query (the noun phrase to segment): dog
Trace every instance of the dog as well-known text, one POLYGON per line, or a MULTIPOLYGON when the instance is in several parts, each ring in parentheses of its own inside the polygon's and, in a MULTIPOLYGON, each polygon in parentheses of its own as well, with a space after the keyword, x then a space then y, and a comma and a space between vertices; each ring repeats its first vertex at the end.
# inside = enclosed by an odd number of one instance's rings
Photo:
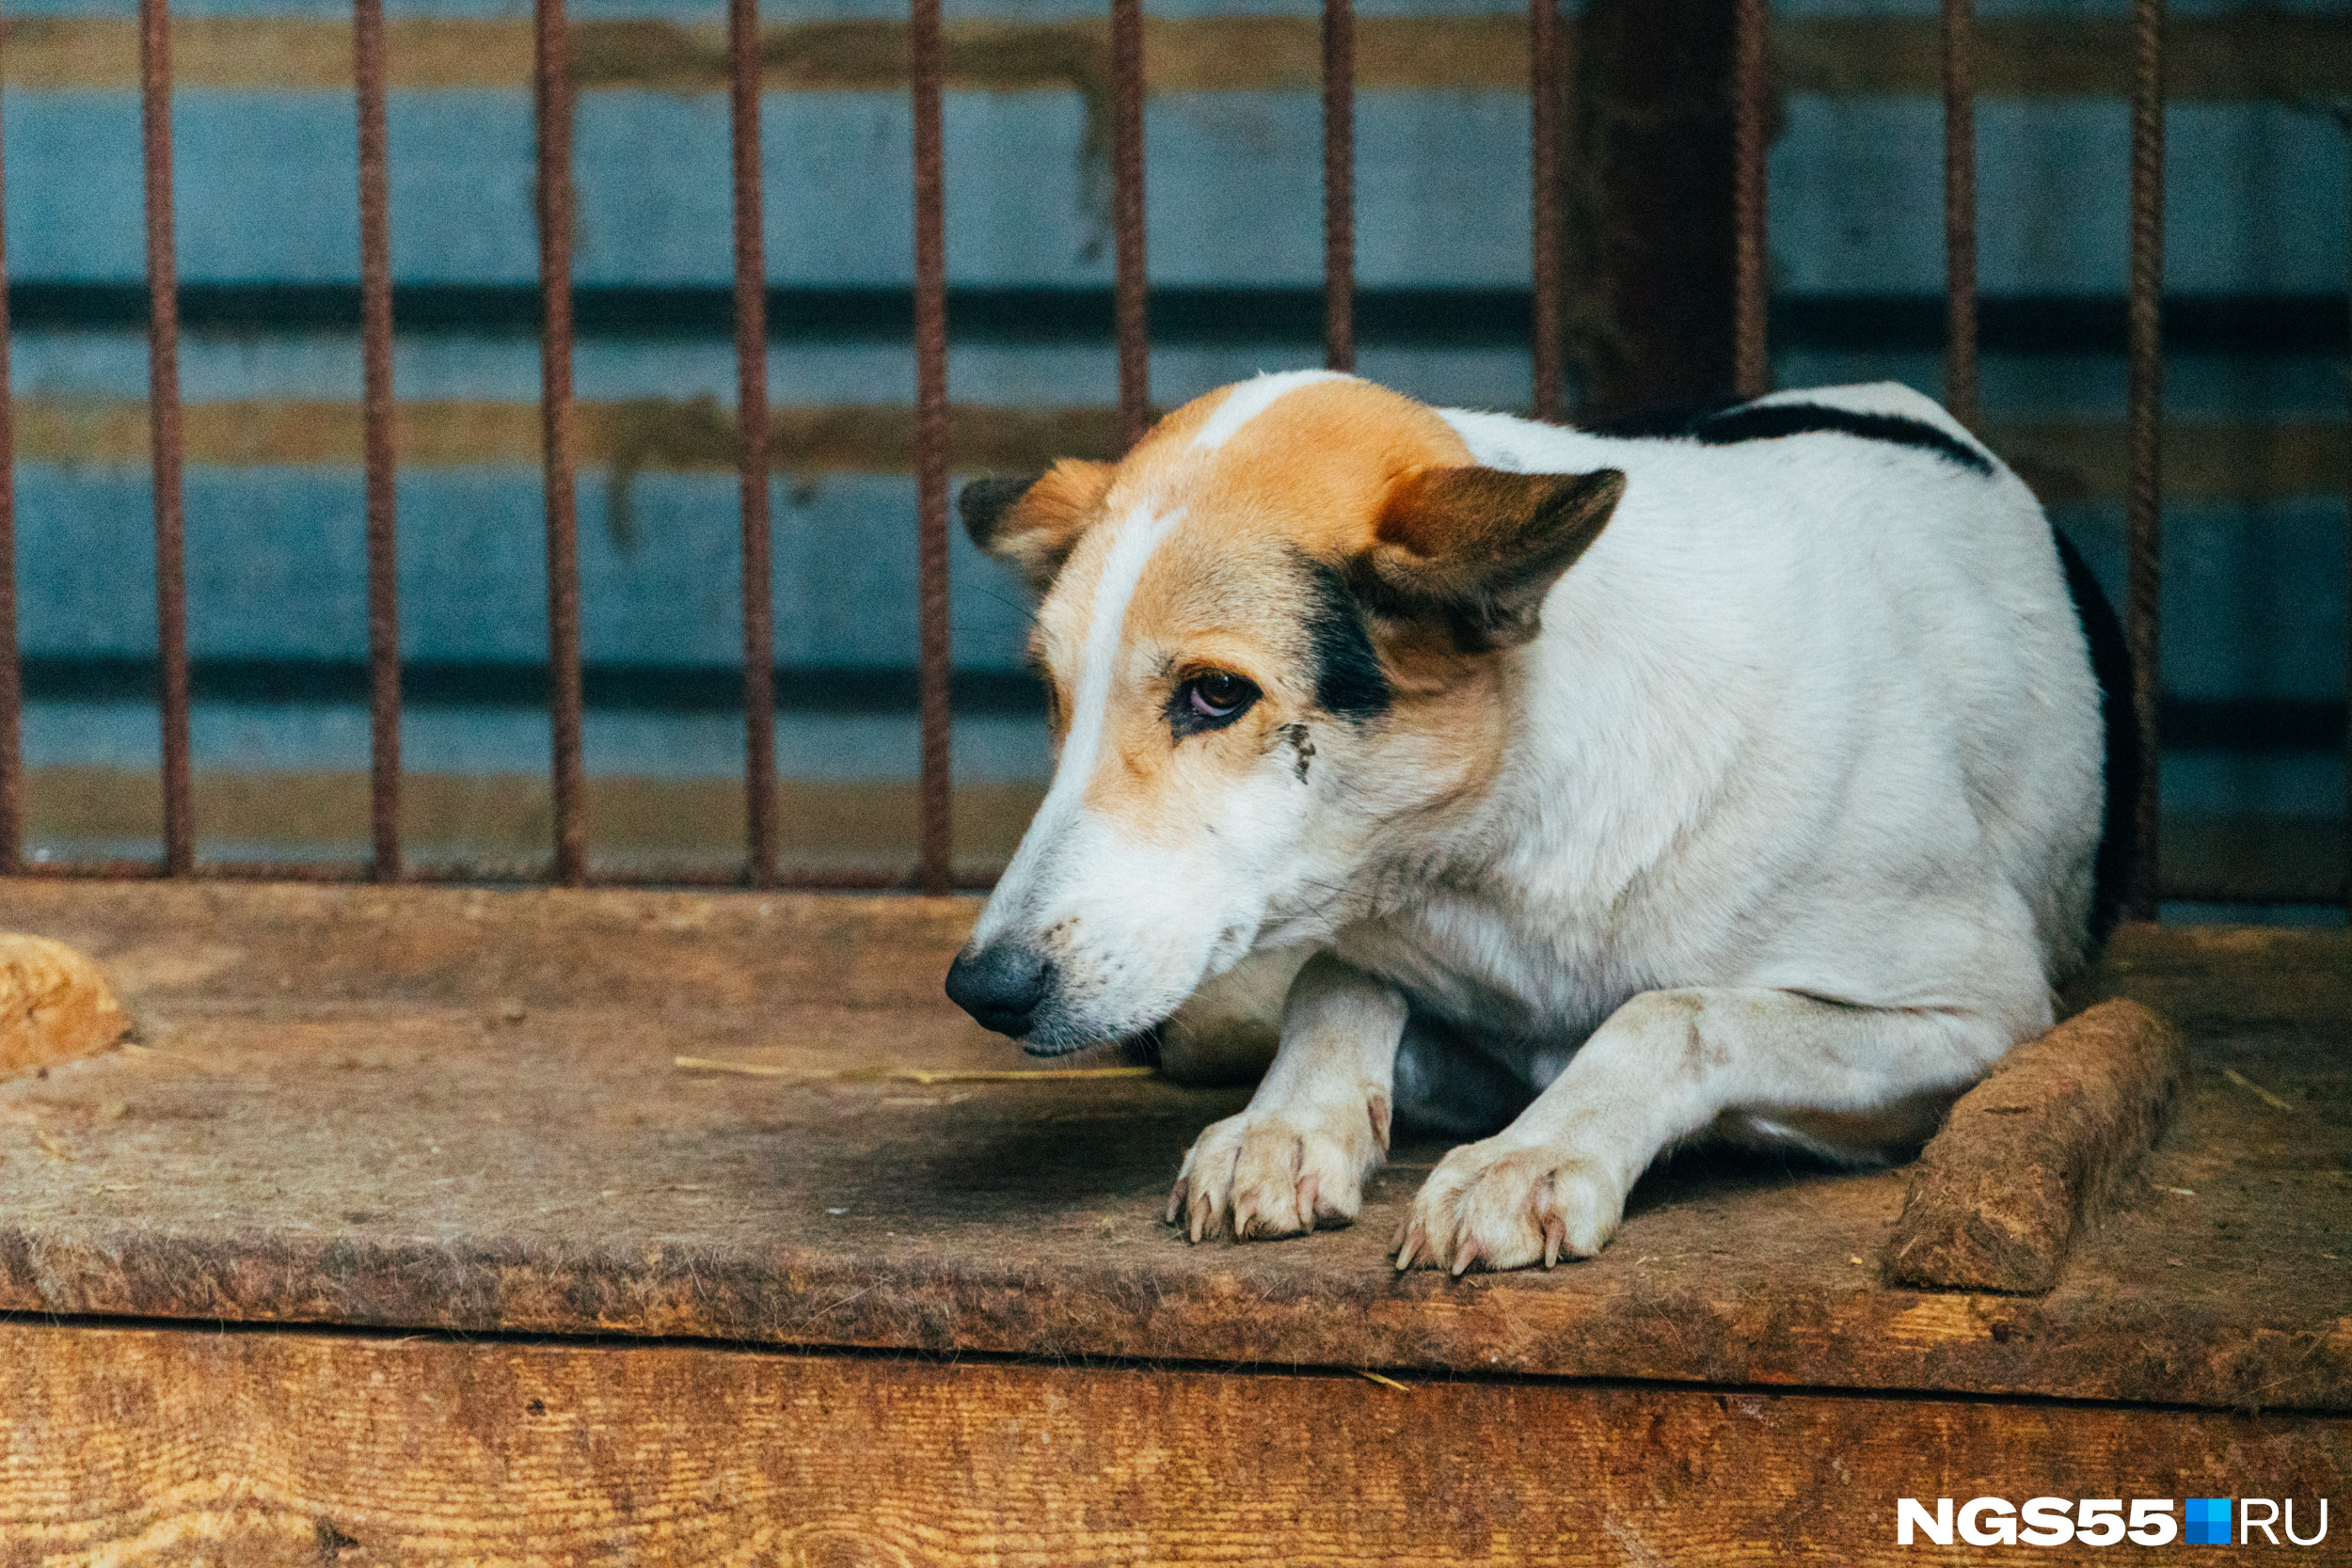
POLYGON ((2107 788, 2128 764, 2128 679, 2113 613, 2026 485, 1932 400, 1891 383, 1779 394, 1694 416, 1588 431, 1424 404, 1350 375, 1294 371, 1225 387, 1169 413, 1118 464, 1066 460, 1033 479, 974 481, 960 499, 969 535, 1041 595, 1032 641, 1058 751, 1052 785, 946 982, 952 1001, 1034 1053, 1260 1028, 1279 1041, 1248 1108, 1205 1129, 1184 1160, 1167 1213, 1192 1240, 1276 1238, 1353 1221, 1398 1120, 1463 1138, 1427 1178, 1394 1240, 1394 1266, 1503 1270, 1597 1254, 1619 1224, 1629 1187, 1663 1150, 1706 1136, 1867 1164, 1907 1154, 2003 1053, 2052 1027, 2055 988, 2087 964, 2116 914, 2130 848, 2107 788))

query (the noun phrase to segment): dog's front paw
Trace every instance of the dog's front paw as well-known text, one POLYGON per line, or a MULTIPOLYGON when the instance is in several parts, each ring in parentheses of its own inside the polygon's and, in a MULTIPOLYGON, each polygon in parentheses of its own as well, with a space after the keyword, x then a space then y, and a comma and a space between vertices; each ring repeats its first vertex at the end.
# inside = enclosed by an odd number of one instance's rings
POLYGON ((1363 1181, 1384 1158, 1389 1119, 1386 1097, 1374 1096, 1354 1116, 1289 1109, 1249 1110, 1210 1125, 1186 1154, 1167 1207, 1168 1223, 1181 1224, 1193 1243, 1226 1231, 1238 1241, 1309 1233, 1319 1223, 1343 1226, 1353 1222, 1359 1211, 1363 1181))
POLYGON ((1555 1147, 1512 1145, 1504 1135, 1454 1148, 1440 1162, 1417 1196, 1396 1239, 1396 1267, 1402 1271, 1415 1265, 1450 1269, 1457 1277, 1474 1264, 1492 1270, 1520 1268, 1540 1261, 1549 1267, 1562 1257, 1588 1257, 1599 1252, 1620 1222, 1626 1192, 1596 1164, 1555 1147))

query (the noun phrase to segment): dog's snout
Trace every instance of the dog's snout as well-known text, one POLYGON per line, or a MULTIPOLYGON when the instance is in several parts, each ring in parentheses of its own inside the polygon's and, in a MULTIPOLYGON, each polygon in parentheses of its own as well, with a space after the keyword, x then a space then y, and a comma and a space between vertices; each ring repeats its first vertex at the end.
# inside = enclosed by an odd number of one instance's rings
POLYGON ((1055 973, 1053 963, 1039 952, 1016 942, 996 942, 977 950, 967 949, 955 959, 945 983, 947 996, 987 1028, 1019 1039, 1029 1032, 1036 1011, 1050 990, 1055 973))

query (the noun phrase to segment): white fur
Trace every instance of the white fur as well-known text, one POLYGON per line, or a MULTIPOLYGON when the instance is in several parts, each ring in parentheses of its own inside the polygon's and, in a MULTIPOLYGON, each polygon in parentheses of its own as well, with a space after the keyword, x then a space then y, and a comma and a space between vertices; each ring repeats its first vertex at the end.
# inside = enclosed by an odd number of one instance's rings
POLYGON ((1213 410, 1195 436, 1193 445, 1196 451, 1215 451, 1243 427, 1282 397, 1301 388, 1322 382, 1349 379, 1341 372, 1323 369, 1264 373, 1235 386, 1213 410))
MULTIPOLYGON (((2052 987, 2081 965, 2103 797, 2099 697, 2041 507, 2006 467, 1985 475, 1917 449, 1833 433, 1727 444, 1606 437, 1492 414, 1446 413, 1481 464, 1523 472, 1625 471, 1625 496, 1598 538, 1548 595, 1537 640, 1502 657, 1507 740, 1501 773, 1467 807, 1407 811, 1412 788, 1369 737, 1349 778, 1343 746, 1325 743, 1311 800, 1289 805, 1255 789, 1225 815, 1263 811, 1249 854, 1185 864, 1184 886, 1137 882, 1136 859, 1098 848, 1102 893, 1154 910, 1130 925, 1094 1001, 1098 1018, 1141 1022, 1173 975, 1215 974, 1232 960, 1203 933, 1247 927, 1257 948, 1310 944, 1330 955, 1300 974, 1275 1063, 1248 1111, 1203 1134, 1175 1195, 1194 1231, 1279 1234, 1355 1211, 1356 1194, 1330 1189, 1362 1157, 1366 1117, 1384 1125, 1387 1081, 1408 1011, 1474 1042, 1540 1094, 1506 1131, 1452 1152, 1425 1185, 1403 1234, 1400 1261, 1507 1267, 1597 1250, 1616 1225, 1627 1190, 1661 1148, 1710 1130, 1868 1155, 1887 1135, 1824 1136, 1820 1117, 1867 1118, 1947 1099, 2053 1020, 2052 987), (1298 1149, 1322 1149, 1319 1198, 1298 1187, 1298 1149)), ((1806 402, 1924 420, 1975 444, 1934 403, 1883 384, 1789 394, 1806 402)))

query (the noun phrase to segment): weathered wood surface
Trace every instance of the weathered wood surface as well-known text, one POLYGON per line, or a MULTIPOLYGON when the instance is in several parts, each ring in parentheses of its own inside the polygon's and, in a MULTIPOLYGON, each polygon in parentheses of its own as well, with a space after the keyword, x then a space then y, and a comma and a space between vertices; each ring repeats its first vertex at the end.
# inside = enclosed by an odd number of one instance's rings
POLYGON ((105 964, 142 1024, 142 1046, 0 1082, 0 1307, 30 1311, 489 1331, 683 1336, 785 1344, 2068 1396, 2230 1408, 2352 1409, 2352 943, 2333 933, 2128 930, 2091 991, 2138 996, 2181 1023, 2193 1061, 2175 1124, 2041 1298, 1890 1289, 1881 1260, 1910 1177, 1686 1156, 1644 1180, 1616 1242, 1590 1263, 1459 1281, 1388 1269, 1382 1244, 1438 1149, 1401 1148, 1355 1228, 1283 1243, 1187 1246, 1156 1220, 1179 1156, 1197 1130, 1243 1098, 1148 1081, 937 1084, 803 1081, 683 1074, 678 1053, 828 1071, 893 1066, 990 1069, 1031 1065, 946 1006, 938 981, 975 909, 959 900, 0 882, 0 922, 68 940, 105 964))
POLYGON ((1887 1276, 1896 1283, 1925 1288, 2040 1292, 2056 1285, 2073 1236, 2096 1220, 2120 1183, 2134 1176, 2170 1111, 2187 1065, 2184 1041, 2161 1016, 2128 999, 2110 999, 2067 1020, 2046 1036, 2010 1052, 1987 1079, 1959 1100, 1943 1128, 1922 1151, 1887 1251, 1887 1276))
MULTIPOLYGON (((1494 1381, 1378 1386, 1352 1375, 932 1362, 660 1345, 631 1348, 0 1323, 0 1565, 61 1560, 265 1564, 580 1561, 858 1565, 1176 1562, 1750 1564, 1999 1560, 2016 1552, 1896 1544, 1896 1497, 2168 1497, 2256 1495, 2297 1499, 2297 1529, 2312 1533, 2316 1497, 2342 1499, 2352 1469, 2352 1418, 2278 1416, 1494 1381)), ((2198 1547, 2198 1562, 2266 1561, 2259 1538, 2247 1553, 2198 1547)))

